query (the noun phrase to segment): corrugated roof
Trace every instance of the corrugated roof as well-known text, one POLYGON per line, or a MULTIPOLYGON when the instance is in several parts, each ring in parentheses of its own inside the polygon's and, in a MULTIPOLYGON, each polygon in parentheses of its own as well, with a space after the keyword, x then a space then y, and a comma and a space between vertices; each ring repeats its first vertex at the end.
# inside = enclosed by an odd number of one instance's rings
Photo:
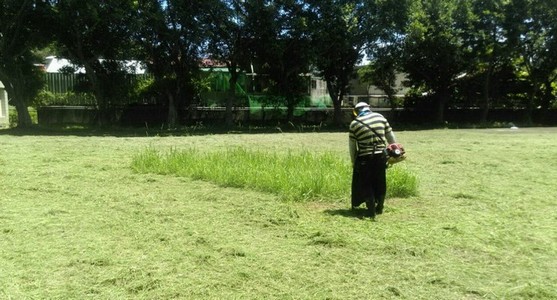
MULTIPOLYGON (((48 73, 60 73, 60 70, 65 67, 73 67, 76 69, 75 73, 85 73, 84 67, 78 67, 72 64, 68 59, 55 57, 56 56, 50 56, 46 57, 45 70, 48 73)), ((141 62, 136 60, 128 60, 123 62, 128 70, 133 74, 144 74, 146 71, 141 62)), ((103 62, 103 59, 98 60, 103 62)))

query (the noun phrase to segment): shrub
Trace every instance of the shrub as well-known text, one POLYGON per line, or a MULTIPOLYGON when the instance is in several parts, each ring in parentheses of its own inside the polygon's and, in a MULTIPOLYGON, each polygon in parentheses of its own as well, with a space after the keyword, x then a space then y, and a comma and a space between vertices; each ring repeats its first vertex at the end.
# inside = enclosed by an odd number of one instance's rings
MULTIPOLYGON (((18 116, 16 108, 13 106, 9 106, 9 128, 13 128, 17 127, 18 123, 18 116)), ((33 124, 37 124, 38 122, 37 111, 33 107, 29 107, 28 110, 33 124)))
POLYGON ((48 106, 60 105, 63 106, 90 106, 96 104, 96 99, 92 94, 88 93, 77 93, 73 92, 59 93, 54 93, 44 90, 42 90, 35 98, 33 102, 33 107, 48 106))

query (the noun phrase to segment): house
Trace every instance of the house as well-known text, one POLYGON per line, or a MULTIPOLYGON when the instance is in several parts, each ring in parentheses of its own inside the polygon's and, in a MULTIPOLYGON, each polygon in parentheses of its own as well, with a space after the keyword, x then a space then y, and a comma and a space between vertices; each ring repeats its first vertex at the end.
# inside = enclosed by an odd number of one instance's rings
MULTIPOLYGON (((210 59, 203 59, 200 63, 202 73, 205 79, 208 79, 209 89, 200 93, 201 106, 216 107, 221 107, 225 105, 229 84, 230 74, 227 67, 222 63, 218 61, 210 59)), ((72 90, 77 82, 79 74, 85 74, 84 67, 75 66, 67 59, 54 56, 47 56, 42 67, 46 74, 47 90, 54 93, 64 93, 72 90), (69 68, 74 74, 63 73, 64 70, 69 68)), ((263 97, 265 88, 268 83, 268 77, 263 74, 258 74, 252 71, 251 73, 240 72, 236 89, 238 97, 238 103, 234 103, 235 106, 250 106, 254 105, 259 106, 258 99, 263 97)), ((308 100, 303 104, 309 107, 325 107, 332 106, 332 102, 327 90, 326 82, 321 78, 317 77, 312 74, 300 74, 307 79, 307 88, 305 94, 308 100)), ((130 74, 141 75, 146 74, 146 68, 142 62, 133 60, 121 61, 125 66, 130 74)))
POLYGON ((8 95, 6 91, 5 87, 1 81, 0 84, 0 128, 9 127, 10 124, 9 119, 8 95))
MULTIPOLYGON (((73 91, 74 87, 80 80, 80 75, 82 78, 85 73, 85 68, 73 64, 67 59, 54 56, 49 56, 44 59, 44 64, 40 65, 45 73, 46 90, 53 93, 64 93, 73 91), (69 70, 71 70, 73 74, 65 73, 69 70)), ((127 60, 125 61, 119 61, 127 70, 129 74, 142 75, 146 74, 146 68, 140 61, 134 60, 127 60)), ((101 58, 99 61, 103 61, 101 58)))
MULTIPOLYGON (((67 59, 54 56, 49 56, 45 58, 44 69, 45 73, 60 73, 66 68, 73 68, 75 74, 81 74, 85 73, 84 67, 78 67, 74 65, 67 59)), ((124 61, 120 61, 130 74, 145 74, 146 70, 144 66, 140 61, 134 60, 128 60, 124 61)), ((100 63, 104 61, 103 59, 99 59, 100 63)))
MULTIPOLYGON (((220 66, 216 67, 201 68, 205 78, 210 78, 210 89, 201 93, 201 106, 212 106, 210 107, 224 106, 229 86, 230 73, 227 67, 220 66)), ((242 103, 234 103, 238 106, 261 106, 259 99, 265 97, 265 91, 268 87, 270 83, 268 77, 264 74, 240 72, 236 89, 237 96, 242 96, 248 98, 242 103)), ((304 93, 308 100, 303 104, 309 107, 324 107, 331 106, 332 102, 327 90, 326 82, 323 79, 312 74, 301 74, 306 80, 307 84, 304 93)))
MULTIPOLYGON (((343 100, 343 105, 352 106, 359 102, 366 102, 375 107, 385 108, 390 107, 390 103, 384 91, 377 87, 366 82, 361 82, 358 76, 354 76, 356 77, 349 82, 350 89, 349 87, 350 92, 343 100)), ((406 76, 399 72, 396 76, 396 85, 395 90, 397 91, 395 95, 396 98, 403 98, 410 88, 404 86, 404 81, 406 80, 406 76)), ((356 73, 358 68, 356 68, 356 73)))

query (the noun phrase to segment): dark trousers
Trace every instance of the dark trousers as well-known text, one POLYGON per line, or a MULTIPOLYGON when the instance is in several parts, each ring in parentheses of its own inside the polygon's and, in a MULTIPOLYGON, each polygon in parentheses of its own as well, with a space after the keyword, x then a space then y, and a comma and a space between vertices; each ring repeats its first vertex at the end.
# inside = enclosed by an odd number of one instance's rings
POLYGON ((356 158, 353 169, 352 186, 352 196, 351 194, 352 207, 357 207, 365 202, 370 216, 373 217, 377 214, 382 214, 386 192, 386 157, 382 154, 376 154, 374 155, 369 155, 356 158))

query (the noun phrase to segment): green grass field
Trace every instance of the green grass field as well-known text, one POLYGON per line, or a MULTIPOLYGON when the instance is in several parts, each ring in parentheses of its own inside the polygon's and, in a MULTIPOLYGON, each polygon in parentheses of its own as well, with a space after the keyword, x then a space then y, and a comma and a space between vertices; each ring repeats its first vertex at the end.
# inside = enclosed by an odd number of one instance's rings
POLYGON ((160 137, 117 137, 109 135, 88 136, 84 134, 12 135, 12 131, 0 130, 0 299, 412 299, 557 299, 557 184, 557 128, 525 128, 520 130, 500 129, 402 131, 396 134, 409 156, 403 167, 417 177, 419 183, 417 196, 387 198, 385 212, 373 222, 349 211, 349 199, 343 195, 312 201, 285 201, 279 194, 243 187, 225 187, 221 184, 180 176, 138 172, 132 168, 133 158, 149 149, 163 152, 196 148, 200 153, 241 147, 263 153, 313 152, 334 155, 348 163, 347 133, 218 134, 160 137))

